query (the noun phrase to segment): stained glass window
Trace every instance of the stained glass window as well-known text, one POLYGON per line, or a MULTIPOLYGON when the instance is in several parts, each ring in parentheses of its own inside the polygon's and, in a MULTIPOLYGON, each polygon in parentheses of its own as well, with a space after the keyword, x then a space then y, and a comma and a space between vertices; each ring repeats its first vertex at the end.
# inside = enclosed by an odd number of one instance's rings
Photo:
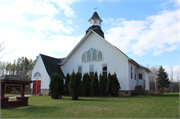
POLYGON ((87 61, 91 61, 91 51, 89 50, 87 54, 87 61))
POLYGON ((38 72, 35 73, 33 78, 38 79, 42 78, 40 73, 38 72))
POLYGON ((97 60, 97 53, 95 49, 93 51, 93 60, 97 60))
POLYGON ((98 55, 98 60, 102 60, 102 52, 99 52, 98 55))
POLYGON ((83 54, 82 59, 83 62, 87 61, 86 60, 86 54, 83 54))

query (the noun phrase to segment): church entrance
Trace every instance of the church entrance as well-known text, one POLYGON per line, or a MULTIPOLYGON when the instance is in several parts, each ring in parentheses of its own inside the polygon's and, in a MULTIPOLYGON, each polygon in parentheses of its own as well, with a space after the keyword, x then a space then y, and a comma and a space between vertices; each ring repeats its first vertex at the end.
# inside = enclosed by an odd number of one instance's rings
POLYGON ((33 94, 37 95, 38 94, 40 93, 41 87, 41 80, 34 80, 33 83, 33 94))

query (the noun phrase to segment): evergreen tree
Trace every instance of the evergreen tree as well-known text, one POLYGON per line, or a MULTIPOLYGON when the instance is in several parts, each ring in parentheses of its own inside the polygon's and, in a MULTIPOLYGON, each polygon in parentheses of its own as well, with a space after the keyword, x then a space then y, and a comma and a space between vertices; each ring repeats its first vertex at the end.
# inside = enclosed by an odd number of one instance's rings
POLYGON ((111 94, 113 96, 117 96, 118 92, 120 88, 120 85, 117 78, 116 74, 115 72, 112 76, 109 72, 108 76, 107 87, 106 92, 107 90, 108 94, 111 94))
POLYGON ((158 87, 161 88, 165 87, 168 88, 170 83, 168 76, 168 75, 164 70, 162 66, 160 66, 157 77, 157 79, 156 79, 158 83, 158 87))
POLYGON ((99 90, 100 94, 105 96, 107 92, 106 91, 107 77, 107 75, 101 75, 101 74, 100 72, 99 79, 99 90))
POLYGON ((82 95, 87 96, 88 96, 90 91, 90 87, 91 79, 88 73, 86 73, 83 75, 82 84, 82 95))
POLYGON ((65 87, 65 91, 66 95, 69 95, 69 86, 68 88, 70 80, 70 76, 68 72, 66 76, 65 87))
POLYGON ((119 88, 120 90, 120 85, 117 78, 116 74, 115 72, 112 76, 112 81, 111 94, 113 96, 117 96, 118 94, 119 88))
POLYGON ((72 100, 77 100, 79 95, 81 94, 81 77, 78 71, 75 75, 74 70, 73 73, 72 72, 69 84, 69 91, 72 97, 72 100))
POLYGON ((111 94, 112 84, 112 77, 110 73, 109 71, 108 76, 106 88, 106 92, 109 94, 111 94))
POLYGON ((61 94, 62 94, 64 88, 63 85, 63 79, 59 74, 55 73, 51 76, 51 81, 49 86, 50 90, 51 97, 54 99, 56 99, 61 98, 61 94))
POLYGON ((98 76, 96 71, 95 74, 94 74, 92 79, 91 82, 90 87, 90 91, 93 96, 97 96, 99 93, 98 79, 98 76))

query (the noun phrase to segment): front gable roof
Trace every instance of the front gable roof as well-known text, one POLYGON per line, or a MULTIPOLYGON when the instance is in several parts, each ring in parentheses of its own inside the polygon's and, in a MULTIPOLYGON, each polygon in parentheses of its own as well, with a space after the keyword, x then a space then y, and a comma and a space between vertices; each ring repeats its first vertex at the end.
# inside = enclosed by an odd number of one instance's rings
POLYGON ((51 77, 53 73, 57 73, 61 75, 60 76, 63 78, 65 78, 65 77, 60 66, 57 65, 59 61, 60 62, 64 62, 62 61, 66 58, 59 58, 59 59, 51 57, 46 55, 40 54, 41 57, 44 64, 46 70, 50 77, 51 77))
POLYGON ((115 46, 111 44, 111 43, 106 40, 100 35, 94 31, 93 30, 89 30, 89 31, 80 41, 73 49, 68 55, 67 57, 60 62, 58 62, 58 65, 63 65, 70 57, 75 51, 83 42, 84 40, 85 42, 86 38, 91 34, 89 33, 94 33, 96 35, 102 40, 103 40, 117 51, 121 54, 123 54, 121 55, 128 59, 128 61, 139 67, 143 68, 144 69, 148 72, 149 72, 151 71, 147 68, 139 64, 135 61, 129 57, 119 49, 115 46))
POLYGON ((103 36, 101 36, 94 31, 92 30, 90 30, 80 41, 73 49, 68 55, 66 59, 61 63, 58 63, 58 65, 63 65, 70 57, 75 51, 83 42, 84 40, 85 42, 86 38, 91 34, 89 33, 94 33, 96 35, 102 40, 104 41, 112 47, 117 51, 121 53, 124 57, 128 59, 128 56, 124 54, 126 53, 124 53, 116 47, 114 46, 106 40, 103 38, 101 37, 103 36))

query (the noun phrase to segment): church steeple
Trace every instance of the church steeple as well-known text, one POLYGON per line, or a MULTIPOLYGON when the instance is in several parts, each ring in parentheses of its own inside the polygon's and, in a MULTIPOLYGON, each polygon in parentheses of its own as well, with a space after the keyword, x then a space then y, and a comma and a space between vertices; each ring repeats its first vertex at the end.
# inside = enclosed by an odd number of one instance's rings
POLYGON ((101 24, 102 20, 99 16, 97 12, 95 11, 91 18, 87 21, 89 21, 89 27, 87 31, 86 30, 86 34, 91 30, 93 30, 94 31, 102 37, 104 38, 104 34, 102 30, 101 29, 101 24))
POLYGON ((102 21, 98 14, 96 13, 98 12, 94 12, 94 13, 90 19, 88 20, 90 23, 89 27, 90 26, 96 25, 101 27, 101 23, 102 21))

